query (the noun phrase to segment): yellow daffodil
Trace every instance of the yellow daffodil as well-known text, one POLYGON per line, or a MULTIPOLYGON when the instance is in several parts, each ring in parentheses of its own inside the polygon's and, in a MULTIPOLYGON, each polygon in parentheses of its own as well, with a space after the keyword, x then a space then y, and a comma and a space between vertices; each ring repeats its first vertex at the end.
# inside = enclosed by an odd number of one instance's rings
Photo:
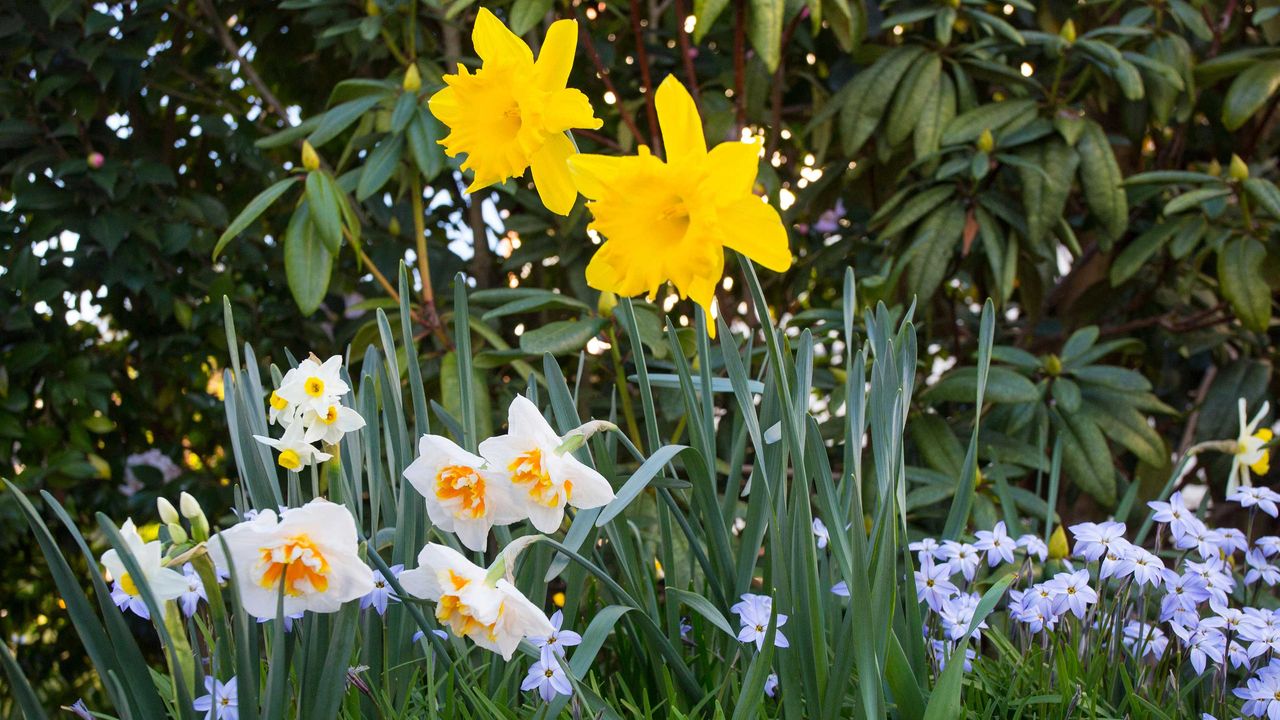
POLYGON ((1239 433, 1228 481, 1227 492, 1231 493, 1238 487, 1247 487, 1252 485, 1251 473, 1263 476, 1269 472, 1270 451, 1268 446, 1274 436, 1270 428, 1260 426, 1269 409, 1269 403, 1264 403, 1251 420, 1247 418, 1246 399, 1240 398, 1238 402, 1239 433))
MULTIPOLYGON (((670 75, 659 87, 654 97, 666 153, 665 163, 641 145, 638 156, 616 157, 583 154, 568 161, 579 191, 589 199, 588 207, 594 216, 591 227, 607 239, 588 266, 586 274, 590 286, 628 296, 647 293, 652 300, 663 283, 670 280, 683 297, 690 297, 710 314, 715 289, 723 273, 725 247, 734 249, 769 269, 780 272, 790 268, 791 258, 786 231, 776 210, 752 192, 757 173, 760 142, 724 142, 707 151, 701 120, 690 94, 670 75)), ((714 336, 714 323, 707 326, 714 336)))
POLYGON ((488 9, 480 8, 473 31, 473 43, 483 66, 473 74, 459 63, 457 74, 442 77, 447 86, 429 99, 431 113, 451 130, 441 142, 450 158, 464 152, 468 156, 461 168, 475 172, 468 193, 521 175, 530 167, 537 190, 547 209, 562 215, 568 214, 578 196, 565 162, 577 151, 566 131, 575 128, 598 129, 601 125, 584 93, 566 87, 578 37, 576 20, 562 20, 551 24, 536 61, 528 45, 503 25, 488 9))

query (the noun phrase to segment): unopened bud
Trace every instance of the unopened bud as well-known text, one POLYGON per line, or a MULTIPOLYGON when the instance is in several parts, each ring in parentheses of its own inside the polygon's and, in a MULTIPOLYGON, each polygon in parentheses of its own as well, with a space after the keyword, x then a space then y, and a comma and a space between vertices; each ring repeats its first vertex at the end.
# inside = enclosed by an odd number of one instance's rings
POLYGON ((1061 374, 1062 370, 1062 363, 1059 357, 1053 354, 1051 354, 1044 359, 1044 369, 1048 375, 1055 377, 1061 374))
POLYGON ((393 216, 390 220, 388 227, 388 233, 394 237, 399 235, 401 231, 401 225, 398 219, 393 216))
POLYGON ((185 491, 180 494, 180 506, 182 515, 188 519, 193 519, 203 516, 203 511, 197 500, 185 491))
POLYGON ((1077 38, 1077 31, 1073 20, 1068 19, 1061 28, 1058 36, 1069 44, 1073 44, 1077 38))
POLYGON ((304 141, 301 155, 303 167, 309 171, 317 170, 320 166, 320 158, 312 145, 308 141, 304 141))
POLYGON ((1049 558, 1055 560, 1059 560, 1068 557, 1069 553, 1069 545, 1062 525, 1058 525, 1052 533, 1048 544, 1049 558))
POLYGON ((180 523, 180 516, 170 501, 163 497, 157 498, 157 508, 159 516, 162 522, 166 524, 176 524, 180 523))
POLYGON ((407 92, 415 93, 420 90, 422 83, 419 71, 415 63, 409 65, 405 73, 402 85, 403 90, 407 92))
POLYGON ((1229 170, 1229 176, 1232 180, 1241 181, 1248 179, 1249 175, 1249 170, 1247 164, 1238 155, 1233 154, 1230 161, 1229 170))
POLYGON ((366 0, 365 7, 366 14, 371 17, 378 17, 381 13, 380 8, 375 0, 366 0))
POLYGON ((188 541, 188 535, 182 526, 176 523, 168 523, 166 525, 172 544, 180 545, 188 541))
POLYGON ((977 142, 977 147, 981 152, 988 153, 992 152, 994 150, 995 146, 994 136, 989 129, 984 129, 977 142))
POLYGON ((1218 160, 1215 157, 1209 164, 1206 170, 1207 174, 1216 177, 1220 177, 1222 174, 1222 167, 1218 160))
POLYGON ((613 312, 618 303, 618 298, 616 294, 607 290, 601 292, 597 305, 597 310, 600 316, 606 318, 612 317, 613 312))
POLYGON ((99 152, 91 152, 87 158, 87 163, 89 167, 96 170, 102 168, 105 163, 105 156, 99 152))

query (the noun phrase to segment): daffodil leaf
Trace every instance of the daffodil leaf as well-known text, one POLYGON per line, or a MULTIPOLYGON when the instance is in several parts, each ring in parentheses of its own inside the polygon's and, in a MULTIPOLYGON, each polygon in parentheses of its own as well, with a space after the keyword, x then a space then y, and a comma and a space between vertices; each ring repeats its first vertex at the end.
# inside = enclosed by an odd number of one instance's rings
POLYGON ((510 10, 510 29, 516 36, 523 36, 536 26, 552 7, 552 0, 516 0, 510 10))

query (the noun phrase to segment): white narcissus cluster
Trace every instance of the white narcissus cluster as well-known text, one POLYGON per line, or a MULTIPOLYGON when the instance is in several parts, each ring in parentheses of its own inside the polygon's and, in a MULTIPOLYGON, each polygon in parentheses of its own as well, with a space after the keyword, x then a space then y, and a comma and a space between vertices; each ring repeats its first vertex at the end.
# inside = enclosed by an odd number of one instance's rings
POLYGON ((286 432, 279 438, 255 435, 256 440, 277 450, 277 463, 286 470, 297 472, 304 466, 329 460, 332 456, 313 445, 318 441, 329 446, 336 445, 346 433, 363 428, 366 422, 361 415, 340 402, 350 389, 341 376, 342 358, 335 355, 322 363, 312 354, 285 374, 278 389, 269 396, 268 421, 283 426, 286 432))
POLYGON ((508 433, 481 441, 478 456, 464 450, 446 438, 428 434, 421 439, 419 456, 406 470, 404 475, 424 498, 431 521, 446 531, 454 532, 468 549, 484 551, 490 528, 529 519, 539 532, 554 533, 562 523, 566 505, 581 509, 602 507, 615 497, 611 486, 600 474, 573 457, 570 450, 584 439, 587 431, 575 431, 564 437, 555 432, 535 405, 524 396, 516 396, 508 411, 508 433))

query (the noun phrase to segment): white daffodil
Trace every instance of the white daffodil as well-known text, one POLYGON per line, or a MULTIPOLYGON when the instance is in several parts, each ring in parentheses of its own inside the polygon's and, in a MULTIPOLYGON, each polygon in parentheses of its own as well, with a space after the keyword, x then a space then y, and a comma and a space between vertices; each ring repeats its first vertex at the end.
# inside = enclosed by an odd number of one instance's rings
POLYGON ((511 483, 506 473, 485 467, 484 459, 463 449, 447 438, 434 435, 425 435, 420 439, 419 456, 404 472, 404 476, 425 499, 429 518, 439 529, 455 533, 464 545, 471 550, 484 551, 490 529, 494 526, 510 524, 523 518, 524 514, 512 500, 511 483))
POLYGON ((303 361, 283 380, 280 388, 277 392, 284 400, 297 406, 300 413, 310 411, 323 415, 336 400, 348 392, 350 387, 340 378, 342 357, 335 355, 322 363, 313 355, 303 361))
POLYGON ((254 439, 279 451, 277 462, 278 466, 297 473, 304 465, 328 461, 333 455, 318 450, 305 440, 303 424, 295 422, 287 427, 282 437, 277 440, 266 436, 254 435, 254 439))
POLYGON ((321 413, 309 409, 301 414, 301 423, 307 429, 303 439, 309 443, 319 440, 330 445, 336 445, 346 433, 363 428, 366 423, 364 418, 356 411, 335 401, 321 413))
POLYGON ((538 530, 545 533, 555 532, 562 523, 565 504, 584 509, 603 506, 614 498, 613 489, 599 473, 580 462, 565 449, 565 441, 551 427, 534 404, 523 396, 517 395, 509 409, 507 435, 489 438, 480 444, 480 454, 496 469, 509 473, 513 488, 512 497, 538 530))
MULTIPOLYGON (((161 542, 144 542, 132 520, 128 520, 118 529, 126 547, 138 565, 144 579, 157 601, 164 601, 176 599, 188 590, 187 578, 180 572, 163 566, 161 542)), ((108 550, 101 556, 100 561, 114 579, 119 590, 127 595, 126 603, 138 600, 140 605, 141 596, 137 581, 128 571, 119 553, 113 548, 108 550)))
POLYGON ((283 594, 283 614, 287 616, 306 611, 323 613, 336 612, 344 603, 361 598, 374 588, 372 573, 359 558, 356 525, 350 511, 344 506, 318 498, 303 506, 284 510, 279 517, 273 510, 262 510, 251 520, 244 521, 211 537, 207 544, 209 553, 218 569, 235 572, 242 604, 250 615, 275 618, 278 597, 283 594))
POLYGON ((1266 446, 1273 439, 1273 433, 1269 427, 1258 428, 1269 409, 1269 403, 1265 402, 1251 420, 1246 420, 1246 400, 1240 397, 1238 405, 1240 430, 1228 480, 1227 493, 1232 494, 1238 486, 1252 486, 1251 472, 1261 476, 1268 472, 1270 451, 1266 446))
POLYGON ((468 637, 479 646, 497 653, 509 660, 522 639, 529 637, 546 637, 555 630, 543 612, 517 590, 512 583, 503 578, 489 579, 486 570, 473 564, 458 552, 444 545, 427 544, 418 556, 418 568, 405 571, 399 579, 403 587, 410 595, 437 602, 435 618, 459 637, 468 637))

